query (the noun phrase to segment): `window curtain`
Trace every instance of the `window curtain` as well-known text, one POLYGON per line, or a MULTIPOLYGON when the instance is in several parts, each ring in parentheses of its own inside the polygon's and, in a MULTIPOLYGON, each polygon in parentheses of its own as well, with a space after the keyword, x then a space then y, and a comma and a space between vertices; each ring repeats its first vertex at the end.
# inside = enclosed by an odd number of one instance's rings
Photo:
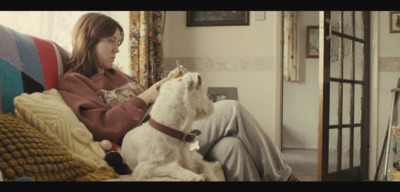
POLYGON ((298 48, 297 29, 298 25, 297 20, 297 12, 295 11, 284 11, 284 54, 283 52, 284 67, 283 71, 284 81, 299 81, 299 64, 298 60, 299 60, 298 48))
POLYGON ((161 11, 130 11, 129 15, 130 17, 130 33, 129 37, 130 43, 130 75, 142 85, 147 88, 162 78, 164 65, 163 63, 162 34, 163 24, 161 11))

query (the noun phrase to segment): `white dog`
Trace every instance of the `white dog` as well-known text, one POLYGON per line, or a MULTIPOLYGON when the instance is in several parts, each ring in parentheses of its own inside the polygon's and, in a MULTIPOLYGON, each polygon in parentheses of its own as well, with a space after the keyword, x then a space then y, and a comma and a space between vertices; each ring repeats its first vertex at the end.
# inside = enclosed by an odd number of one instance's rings
POLYGON ((161 86, 159 95, 150 112, 151 120, 129 131, 124 138, 121 149, 121 154, 125 162, 133 172, 131 176, 133 180, 157 180, 157 178, 171 178, 180 181, 216 181, 217 177, 215 176, 214 171, 221 168, 221 163, 217 162, 207 162, 203 160, 203 156, 196 151, 189 150, 193 140, 196 135, 192 131, 192 125, 193 121, 207 117, 213 113, 213 104, 207 96, 202 84, 201 78, 198 73, 188 73, 181 77, 168 81, 161 86))

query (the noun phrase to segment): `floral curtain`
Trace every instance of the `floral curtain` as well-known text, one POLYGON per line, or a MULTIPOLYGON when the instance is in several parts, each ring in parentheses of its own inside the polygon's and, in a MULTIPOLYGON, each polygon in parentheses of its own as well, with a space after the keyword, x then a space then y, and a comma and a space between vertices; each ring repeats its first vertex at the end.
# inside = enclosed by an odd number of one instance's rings
POLYGON ((130 11, 130 38, 129 36, 130 44, 130 75, 146 88, 158 81, 162 78, 163 70, 164 66, 163 61, 162 38, 162 16, 160 11, 130 11))
POLYGON ((295 11, 284 11, 284 51, 283 55, 284 65, 283 73, 284 77, 284 81, 299 81, 299 64, 298 59, 299 59, 297 39, 297 12, 295 11))

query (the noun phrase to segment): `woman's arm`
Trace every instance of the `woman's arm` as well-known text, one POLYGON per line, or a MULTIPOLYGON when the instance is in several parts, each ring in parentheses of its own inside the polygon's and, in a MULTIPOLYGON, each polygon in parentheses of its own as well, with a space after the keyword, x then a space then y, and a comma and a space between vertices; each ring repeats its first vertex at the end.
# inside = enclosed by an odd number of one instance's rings
POLYGON ((117 144, 121 144, 123 136, 130 130, 136 126, 142 118, 147 109, 147 105, 145 101, 139 97, 134 97, 128 102, 123 103, 110 109, 106 105, 97 95, 96 92, 99 88, 87 78, 76 73, 65 74, 58 87, 59 91, 67 105, 72 109, 79 119, 91 132, 97 141, 107 139, 117 144))

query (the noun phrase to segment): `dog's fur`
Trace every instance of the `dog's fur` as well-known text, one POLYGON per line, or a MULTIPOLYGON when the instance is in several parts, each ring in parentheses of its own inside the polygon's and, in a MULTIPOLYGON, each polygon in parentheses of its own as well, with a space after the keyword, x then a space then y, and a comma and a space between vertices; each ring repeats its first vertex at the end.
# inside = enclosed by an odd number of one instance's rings
MULTIPOLYGON (((189 148, 190 143, 169 136, 153 128, 147 122, 128 132, 124 138, 121 149, 121 154, 125 162, 133 171, 132 176, 132 180, 156 180, 163 177, 171 178, 183 181, 214 181, 218 179, 214 174, 215 169, 219 169, 222 165, 218 162, 208 162, 203 160, 203 156, 196 151, 190 151, 189 148)), ((198 73, 187 73, 182 77, 170 80, 161 86, 159 95, 151 110, 150 115, 152 119, 165 126, 188 133, 192 130, 191 126, 193 121, 207 117, 213 113, 213 103, 208 98, 202 85, 201 78, 198 73)))

